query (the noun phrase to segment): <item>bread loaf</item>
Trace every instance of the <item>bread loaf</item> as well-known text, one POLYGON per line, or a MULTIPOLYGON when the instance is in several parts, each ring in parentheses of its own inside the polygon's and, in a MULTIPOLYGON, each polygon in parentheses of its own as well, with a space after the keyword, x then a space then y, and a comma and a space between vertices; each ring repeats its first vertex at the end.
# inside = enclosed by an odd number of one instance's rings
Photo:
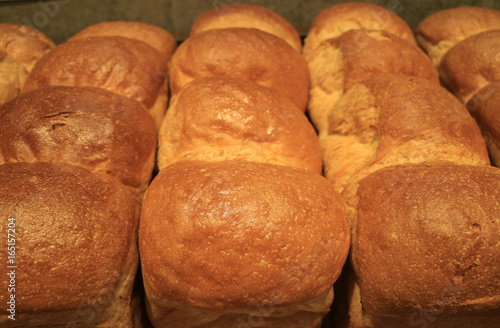
POLYGON ((89 26, 84 29, 67 40, 70 41, 89 37, 104 36, 120 36, 144 42, 159 51, 166 63, 169 62, 177 46, 177 42, 171 33, 159 27, 149 24, 138 22, 112 21, 114 22, 103 22, 89 26))
POLYGON ((419 49, 409 42, 387 32, 362 29, 347 31, 338 37, 324 41, 312 52, 305 55, 310 71, 311 78, 310 93, 310 100, 308 104, 308 112, 312 121, 321 135, 327 130, 328 114, 335 103, 344 93, 355 84, 362 81, 375 73, 401 73, 423 77, 435 84, 439 84, 438 75, 428 57, 419 49))
POLYGON ((144 192, 151 179, 155 158, 157 136, 154 121, 143 106, 137 102, 103 89, 91 87, 50 86, 24 93, 0 108, 0 119, 2 126, 0 133, 0 164, 15 162, 61 162, 81 166, 95 173, 112 176, 131 189, 135 194, 140 195, 144 192))
POLYGON ((36 64, 26 81, 23 92, 54 85, 99 87, 127 97, 141 103, 147 108, 159 127, 167 106, 167 95, 166 62, 159 52, 150 46, 143 42, 123 37, 92 37, 72 41, 59 45, 36 64))
POLYGON ((476 124, 465 107, 452 95, 443 88, 424 79, 401 74, 373 74, 369 79, 352 87, 333 107, 329 117, 329 133, 320 139, 325 167, 325 175, 334 182, 338 191, 342 191, 348 186, 382 167, 399 164, 438 160, 446 160, 458 163, 478 165, 488 165, 489 161, 484 141, 476 124))
POLYGON ((499 236, 500 172, 497 168, 482 166, 470 166, 436 162, 393 166, 379 170, 361 181, 357 195, 359 199, 356 224, 353 230, 352 260, 355 271, 358 277, 359 289, 351 294, 351 327, 400 327, 413 326, 434 328, 469 327, 498 327, 500 320, 500 293, 498 281, 500 252, 499 236))
POLYGON ((320 14, 316 16, 306 37, 303 51, 306 56, 316 49, 323 41, 341 36, 342 34, 351 30, 363 29, 378 30, 386 31, 403 39, 407 40, 411 43, 417 45, 412 31, 403 19, 393 12, 381 6, 369 3, 364 3, 354 2, 352 3, 341 3, 323 10, 320 14))
POLYGON ((55 47, 54 42, 43 33, 27 26, 7 23, 0 23, 0 51, 4 52, 8 54, 17 61, 21 63, 29 73, 31 71, 36 62, 48 52, 55 47))
POLYGON ((159 137, 158 165, 160 170, 177 160, 190 159, 216 161, 231 159, 237 159, 296 167, 320 174, 322 170, 321 152, 317 135, 304 114, 289 100, 277 91, 264 87, 249 81, 225 77, 207 77, 198 79, 185 86, 171 104, 161 127, 159 137))
POLYGON ((245 79, 278 91, 287 97, 299 108, 304 112, 307 103, 309 83, 309 72, 305 61, 302 56, 282 39, 273 35, 256 29, 240 28, 227 28, 204 31, 189 38, 180 45, 173 57, 170 69, 170 79, 171 91, 174 96, 188 83, 198 78, 210 76, 224 76, 245 79))
POLYGON ((4 305, 0 311, 0 326, 8 327, 137 327, 135 310, 131 294, 138 264, 137 235, 139 206, 137 201, 117 182, 103 180, 86 170, 72 165, 37 162, 33 163, 12 163, 0 165, 0 211, 4 221, 0 228, 0 241, 5 247, 5 251, 1 252, 0 259, 5 266, 8 262, 7 253, 8 237, 15 246, 13 268, 5 268, 1 281, 0 300, 4 305), (13 296, 15 300, 15 320, 8 319, 7 303, 13 296), (9 283, 14 285, 14 290, 8 288, 9 283))
POLYGON ((254 28, 274 35, 283 39, 291 46, 295 49, 300 52, 302 48, 302 42, 297 31, 285 18, 271 10, 261 6, 243 3, 224 5, 205 12, 195 20, 192 26, 190 35, 193 36, 207 30, 238 27, 243 28, 254 28))
POLYGON ((418 26, 415 31, 416 39, 418 43, 428 54, 435 66, 439 67, 442 58, 453 46, 471 36, 490 30, 500 29, 500 11, 492 9, 472 6, 463 6, 439 11, 425 18, 418 26))
POLYGON ((493 30, 471 36, 456 45, 447 52, 442 59, 439 71, 443 85, 456 95, 461 101, 465 103, 480 89, 484 87, 491 82, 500 79, 500 69, 498 64, 500 60, 500 30, 493 30))
POLYGON ((342 201, 329 182, 321 176, 301 170, 277 165, 228 160, 214 163, 199 161, 179 161, 163 169, 152 182, 144 198, 139 240, 148 314, 155 327, 235 327, 256 319, 265 327, 318 327, 332 300, 332 285, 339 275, 349 248, 349 229, 342 201))

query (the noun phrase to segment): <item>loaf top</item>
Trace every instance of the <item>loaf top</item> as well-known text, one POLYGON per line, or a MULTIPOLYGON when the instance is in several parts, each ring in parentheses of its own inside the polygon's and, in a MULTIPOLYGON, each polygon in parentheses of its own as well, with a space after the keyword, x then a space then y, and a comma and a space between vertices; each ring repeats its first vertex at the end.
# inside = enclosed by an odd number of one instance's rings
POLYGON ((2 126, 0 133, 0 163, 45 161, 50 162, 63 162, 84 167, 93 172, 113 176, 125 185, 144 191, 148 185, 153 170, 156 147, 156 131, 154 122, 144 106, 135 101, 100 88, 87 87, 51 86, 30 91, 20 95, 0 108, 0 119, 2 126))
POLYGON ((140 22, 112 21, 114 22, 104 22, 89 26, 84 29, 67 40, 70 41, 89 37, 104 36, 121 36, 141 41, 146 43, 160 52, 167 63, 170 59, 177 46, 177 42, 171 33, 157 26, 140 22))
POLYGON ((300 52, 302 47, 302 42, 296 29, 282 16, 271 10, 264 7, 250 4, 238 3, 240 4, 232 4, 221 6, 205 12, 195 20, 191 27, 191 36, 198 34, 206 30, 237 27, 246 28, 255 28, 277 36, 284 40, 295 49, 300 52))
POLYGON ((500 231, 499 213, 500 209, 500 170, 494 167, 458 165, 439 162, 387 167, 372 174, 361 181, 357 194, 359 198, 357 224, 353 231, 353 262, 359 278, 363 308, 368 312, 381 315, 410 315, 416 311, 430 309, 439 305, 440 315, 473 314, 487 314, 497 310, 500 303, 500 288, 498 282, 500 271, 500 245, 498 238, 500 231))
POLYGON ((51 85, 84 86, 99 87, 125 96, 140 102, 148 108, 154 104, 166 77, 166 63, 159 52, 144 42, 123 37, 114 36, 112 37, 93 37, 76 40, 59 45, 37 63, 26 81, 23 92, 51 85))
POLYGON ((424 40, 430 45, 435 45, 443 41, 450 41, 457 43, 465 39, 470 36, 486 31, 500 28, 500 11, 488 8, 468 6, 463 6, 439 11, 427 17, 420 23, 415 32, 418 40, 420 39, 424 40))
POLYGON ((192 36, 180 45, 173 57, 170 68, 170 77, 171 91, 175 95, 188 83, 197 78, 209 76, 225 76, 249 80, 261 85, 277 90, 286 96, 299 108, 304 111, 307 103, 309 87, 309 72, 307 64, 302 56, 281 38, 253 28, 228 28, 209 30, 192 36))
POLYGON ((500 70, 499 66, 500 58, 500 30, 491 30, 471 36, 457 44, 446 53, 441 62, 439 71, 443 85, 456 95, 462 102, 466 102, 480 89, 484 87, 491 82, 500 79, 500 70))
POLYGON ((198 161, 179 161, 165 168, 153 180, 144 198, 139 238, 143 275, 149 301, 166 300, 197 307, 215 309, 255 309, 264 305, 284 306, 306 302, 326 292, 338 277, 348 253, 350 237, 349 227, 341 197, 324 177, 301 170, 277 165, 228 160, 214 163, 198 161))
MULTIPOLYGON (((16 264, 16 296, 22 297, 22 301, 16 301, 16 312, 22 313, 21 322, 41 313, 48 319, 40 324, 63 324, 81 319, 81 312, 74 311, 88 306, 101 306, 102 311, 110 305, 99 303, 99 297, 114 298, 123 279, 129 274, 130 266, 138 263, 128 264, 130 249, 136 249, 135 244, 139 209, 138 202, 117 182, 104 180, 82 168, 66 164, 55 164, 43 162, 30 163, 13 163, 0 165, 0 212, 4 218, 0 240, 7 248, 8 224, 15 229, 16 264)), ((1 292, 3 297, 7 301, 7 287, 1 292)), ((6 262, 7 251, 2 258, 6 262)))
POLYGON ((158 160, 160 170, 171 163, 180 159, 198 159, 210 161, 218 161, 228 159, 243 159, 256 162, 271 163, 296 167, 320 174, 322 170, 321 153, 317 134, 305 115, 288 98, 276 91, 249 81, 225 77, 204 77, 189 83, 178 95, 171 104, 160 130, 158 160))
POLYGON ((36 62, 45 54, 55 47, 54 42, 43 33, 27 26, 7 23, 0 23, 0 50, 7 53, 19 62, 23 64, 27 71, 31 71, 36 62))
POLYGON ((305 55, 314 50, 319 44, 325 40, 338 37, 349 30, 363 29, 380 30, 386 31, 408 41, 416 46, 416 42, 411 29, 402 18, 390 10, 374 4, 354 2, 339 4, 326 9, 316 16, 306 38, 303 51, 305 55))

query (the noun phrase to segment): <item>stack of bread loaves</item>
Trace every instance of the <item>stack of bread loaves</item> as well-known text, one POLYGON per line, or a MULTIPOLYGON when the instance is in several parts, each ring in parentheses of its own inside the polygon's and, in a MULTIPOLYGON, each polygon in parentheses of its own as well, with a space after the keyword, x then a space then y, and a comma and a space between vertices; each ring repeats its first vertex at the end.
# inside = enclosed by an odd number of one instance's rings
POLYGON ((321 174, 321 155, 317 135, 304 114, 308 93, 309 76, 307 66, 300 54, 300 40, 295 30, 284 18, 265 8, 243 4, 220 7, 206 13, 195 21, 191 35, 176 51, 170 65, 170 80, 173 97, 160 129, 158 159, 160 172, 153 180, 145 195, 139 237, 141 260, 148 314, 155 327, 298 327, 319 327, 323 317, 329 310, 333 296, 333 284, 339 275, 348 253, 350 238, 348 222, 341 197, 321 174))
POLYGON ((370 45, 397 38, 390 33, 408 30, 397 16, 379 7, 369 4, 350 3, 332 7, 318 16, 306 40, 305 53, 311 72, 311 89, 309 110, 313 118, 316 110, 314 96, 324 109, 318 111, 323 116, 318 122, 326 176, 343 195, 352 229, 351 268, 346 268, 347 316, 338 318, 339 327, 473 327, 497 327, 500 320, 498 309, 500 304, 498 223, 500 172, 489 166, 488 154, 478 127, 463 104, 437 83, 437 74, 430 60, 423 58, 414 41, 404 41, 396 49, 387 44, 380 52, 370 45), (336 37, 320 43, 314 39, 322 35, 336 37), (376 28, 384 31, 367 31, 362 28, 376 28), (329 68, 329 80, 323 72, 329 68), (371 49, 362 53, 358 49, 371 49))
POLYGON ((0 23, 0 105, 17 96, 21 91, 27 77, 36 62, 45 54, 55 46, 52 40, 40 32, 26 26, 6 23, 0 23))
MULTIPOLYGON (((8 310, 0 309, 0 326, 5 327, 141 327, 138 296, 132 293, 139 260, 137 238, 142 197, 150 181, 155 163, 157 136, 154 115, 163 111, 148 112, 147 105, 166 101, 165 70, 169 57, 143 42, 123 37, 99 36, 70 41, 51 50, 37 62, 27 79, 23 92, 0 107, 0 191, 0 212, 6 221, 0 227, 2 244, 9 244, 9 254, 1 252, 2 263, 9 263, 12 275, 3 277, 0 299, 5 305, 10 300, 8 310)), ((122 34, 129 28, 139 35, 148 35, 150 27, 133 23, 109 23, 110 29, 119 26, 122 34)))
POLYGON ((496 10, 477 7, 461 7, 438 12, 426 18, 419 26, 416 31, 417 39, 422 47, 426 50, 438 69, 443 85, 456 95, 467 107, 476 120, 486 141, 493 165, 500 166, 500 117, 496 100, 499 88, 500 72, 498 64, 500 60, 500 11, 496 10))

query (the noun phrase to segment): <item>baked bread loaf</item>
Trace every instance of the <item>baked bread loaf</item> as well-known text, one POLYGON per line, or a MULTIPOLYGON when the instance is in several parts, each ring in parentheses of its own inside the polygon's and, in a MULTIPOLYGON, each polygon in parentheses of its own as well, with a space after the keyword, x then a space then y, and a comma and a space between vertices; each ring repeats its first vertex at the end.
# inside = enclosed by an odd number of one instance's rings
POLYGON ((179 46, 172 59, 169 73, 170 79, 171 91, 174 97, 188 83, 198 78, 210 76, 225 76, 249 80, 261 85, 277 90, 286 96, 301 110, 305 111, 308 97, 309 75, 307 64, 302 56, 282 39, 273 35, 256 29, 240 28, 227 28, 204 31, 189 38, 179 46))
POLYGON ((500 86, 499 81, 494 81, 478 91, 467 103, 466 106, 471 114, 475 119, 481 129, 482 135, 486 143, 490 156, 493 165, 500 167, 500 113, 499 109, 500 99, 500 86))
POLYGON ((0 23, 0 51, 8 54, 23 65, 29 73, 31 71, 36 62, 48 52, 55 47, 54 42, 43 33, 27 26, 7 23, 0 23))
POLYGON ((476 124, 463 104, 443 88, 424 79, 401 74, 380 73, 374 75, 349 89, 346 93, 333 107, 329 116, 328 134, 320 138, 323 154, 325 176, 334 183, 339 192, 373 172, 385 166, 426 161, 445 160, 457 163, 476 165, 488 165, 489 161, 485 143, 476 124))
POLYGON ((2 126, 0 133, 0 164, 14 162, 61 162, 81 166, 97 174, 109 175, 117 179, 139 196, 143 193, 150 182, 155 161, 156 145, 157 136, 154 121, 143 106, 135 101, 100 88, 84 87, 50 86, 24 93, 0 108, 0 119, 2 126))
POLYGON ((225 77, 208 77, 195 80, 184 87, 169 107, 159 133, 158 165, 160 170, 176 161, 185 159, 215 161, 237 159, 296 167, 320 174, 322 173, 322 162, 319 141, 315 131, 304 114, 288 99, 277 91, 261 86, 250 81, 225 77))
POLYGON ((352 291, 350 304, 351 328, 372 327, 386 327, 391 328, 413 326, 433 328, 476 327, 498 327, 500 322, 500 282, 500 246, 498 239, 500 224, 498 214, 500 210, 500 172, 498 168, 483 166, 471 166, 437 162, 431 163, 409 164, 385 168, 372 174, 361 182, 357 194, 359 200, 356 225, 353 230, 352 260, 360 289, 352 291))
POLYGON ((354 85, 362 81, 375 73, 402 73, 425 78, 429 80, 431 84, 439 84, 438 74, 427 56, 417 47, 409 42, 387 32, 362 29, 347 31, 338 37, 324 41, 312 52, 305 55, 309 68, 311 77, 310 92, 310 99, 308 105, 308 113, 317 130, 322 134, 327 130, 328 114, 332 107, 341 96, 354 85))
POLYGON ((423 20, 415 30, 416 39, 418 43, 428 54, 435 66, 439 67, 442 58, 453 46, 471 36, 490 30, 500 29, 500 11, 487 8, 468 6, 463 6, 444 10, 434 13, 423 20))
POLYGON ((153 180, 144 198, 139 235, 139 243, 148 314, 155 327, 236 327, 258 319, 260 327, 288 327, 299 328, 318 327, 324 314, 329 310, 332 298, 332 285, 339 275, 348 253, 350 237, 349 227, 340 195, 334 191, 332 185, 322 176, 297 169, 277 165, 228 160, 214 163, 199 161, 181 161, 164 168, 153 180))
MULTIPOLYGON (((0 326, 7 327, 137 327, 137 318, 131 294, 138 264, 137 235, 139 206, 137 200, 117 182, 103 180, 86 170, 72 165, 37 162, 33 163, 14 163, 0 165, 0 211, 4 221, 0 228, 0 241, 7 250, 8 240, 15 239, 14 268, 6 268, 1 280, 0 300, 4 305, 0 311, 0 326), (15 294, 15 320, 8 319, 7 303, 11 298, 15 294), (15 280, 15 290, 8 291, 11 277, 15 280), (14 276, 5 274, 14 270, 14 276)), ((5 250, 0 256, 0 260, 5 266, 8 262, 8 254, 5 250)))
POLYGON ((493 30, 471 36, 456 45, 446 53, 441 62, 439 72, 443 85, 456 95, 462 102, 466 102, 480 89, 484 87, 489 83, 500 79, 500 30, 493 30))
POLYGON ((143 104, 149 111, 156 123, 158 128, 166 110, 167 104, 168 90, 166 74, 166 62, 159 52, 150 46, 143 42, 123 37, 91 37, 65 43, 58 46, 38 62, 26 80, 23 92, 43 87, 55 85, 99 87, 127 97, 143 104))
POLYGON ((351 2, 353 3, 341 3, 324 10, 314 19, 305 41, 303 51, 304 55, 308 55, 311 52, 324 41, 329 39, 336 38, 348 31, 359 29, 382 30, 407 40, 416 46, 416 42, 412 31, 403 19, 393 12, 383 7, 369 3, 351 2))
POLYGON ((104 36, 120 36, 129 38, 144 42, 159 51, 166 62, 169 62, 177 46, 177 42, 171 33, 157 26, 140 22, 112 21, 114 22, 104 22, 89 26, 67 40, 70 41, 89 37, 104 36))
POLYGON ((20 93, 26 79, 28 75, 28 73, 24 66, 6 53, 0 51, 0 106, 4 103, 11 99, 15 97, 20 93))
POLYGON ((283 39, 291 46, 301 53, 302 46, 302 42, 297 31, 285 18, 271 10, 261 6, 242 3, 221 6, 205 12, 195 20, 192 26, 190 35, 193 36, 207 30, 238 27, 243 28, 254 28, 274 35, 283 39))

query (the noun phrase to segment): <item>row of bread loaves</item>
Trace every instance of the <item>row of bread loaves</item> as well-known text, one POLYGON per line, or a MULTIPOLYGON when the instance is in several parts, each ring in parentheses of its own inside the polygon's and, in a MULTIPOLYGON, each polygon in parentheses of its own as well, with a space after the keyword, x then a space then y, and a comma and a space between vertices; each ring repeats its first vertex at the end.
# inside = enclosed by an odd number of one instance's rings
POLYGON ((438 68, 443 85, 456 95, 466 106, 477 122, 486 141, 493 165, 500 166, 500 117, 498 107, 498 101, 500 73, 499 67, 500 55, 500 11, 492 9, 477 7, 460 7, 437 12, 427 17, 417 28, 416 35, 419 43, 427 52, 438 68))
POLYGON ((190 37, 181 44, 172 59, 169 71, 172 98, 159 132, 158 166, 160 170, 145 194, 139 237, 139 242, 148 315, 155 327, 198 327, 202 328, 237 327, 319 327, 332 302, 333 286, 347 257, 350 236, 344 204, 331 183, 321 176, 322 168, 319 139, 304 113, 308 96, 309 74, 306 62, 300 53, 300 39, 295 29, 282 17, 267 9, 252 5, 240 4, 218 7, 200 16, 193 25, 190 37))
MULTIPOLYGON (((20 94, 12 98, 0 107, 0 191, 0 212, 6 221, 0 227, 2 244, 9 245, 9 251, 0 255, 2 263, 10 263, 10 274, 2 277, 1 302, 9 305, 0 309, 0 326, 6 327, 141 327, 140 297, 132 291, 139 263, 137 239, 142 195, 150 181, 155 163, 157 128, 155 123, 166 111, 166 66, 173 48, 166 45, 173 39, 166 31, 141 23, 113 22, 92 27, 64 43, 39 56, 29 67, 30 72, 20 94), (153 109, 155 103, 159 104, 158 110, 153 109)), ((29 58, 37 53, 41 43, 23 41, 19 34, 0 32, 0 43, 8 45, 13 58, 29 58)), ((1 32, 12 27, 0 25, 1 32)), ((22 32, 26 27, 17 27, 22 32)))
POLYGON ((317 17, 306 40, 305 54, 311 70, 311 89, 309 110, 312 118, 316 110, 314 96, 325 111, 322 117, 317 116, 326 175, 341 193, 347 208, 352 233, 349 265, 345 267, 342 283, 335 286, 345 289, 347 311, 337 313, 338 327, 365 328, 372 327, 498 327, 500 299, 498 261, 500 250, 498 227, 500 171, 489 166, 488 154, 479 129, 464 105, 438 83, 437 73, 429 59, 417 48, 411 34, 400 32, 410 30, 399 18, 383 8, 369 4, 350 3, 335 6, 326 10, 317 17), (402 40, 410 38, 393 48, 387 40, 402 40), (331 38, 321 42, 314 39, 323 35, 331 38), (386 43, 379 52, 374 45, 386 43), (325 69, 331 73, 322 75, 325 69))

